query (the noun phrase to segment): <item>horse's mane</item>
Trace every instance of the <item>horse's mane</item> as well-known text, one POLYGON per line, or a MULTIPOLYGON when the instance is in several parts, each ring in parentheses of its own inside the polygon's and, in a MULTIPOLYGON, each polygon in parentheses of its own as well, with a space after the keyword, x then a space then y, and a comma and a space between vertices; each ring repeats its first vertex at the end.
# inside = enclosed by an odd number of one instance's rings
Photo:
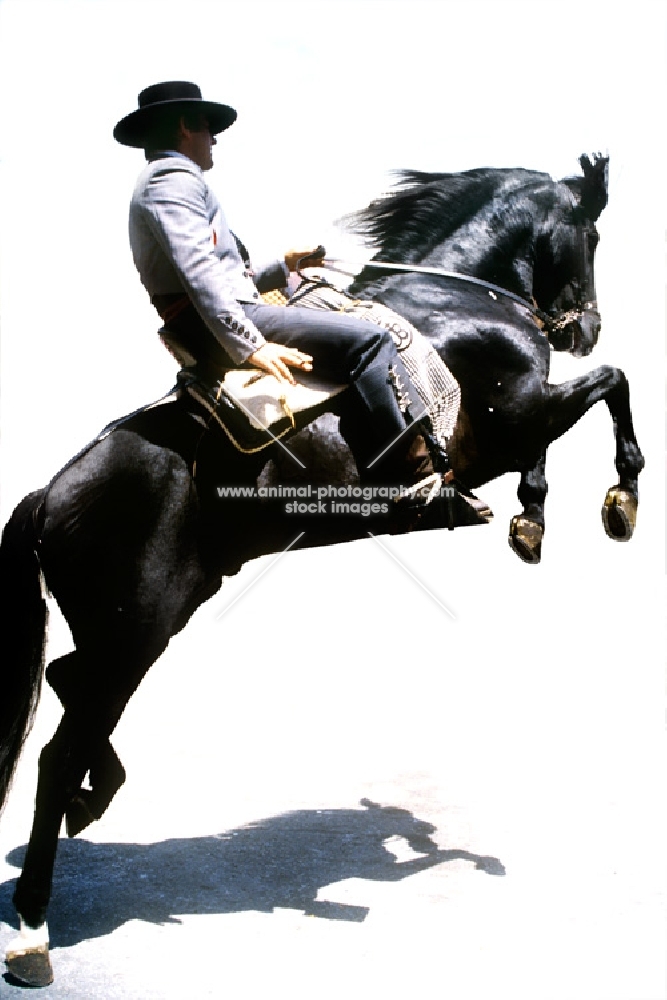
POLYGON ((345 216, 341 221, 349 229, 361 235, 377 250, 390 255, 389 259, 411 262, 413 253, 419 252, 423 256, 425 249, 425 237, 435 245, 456 231, 490 202, 500 187, 524 188, 529 183, 544 183, 548 175, 520 168, 504 169, 484 167, 457 173, 432 173, 413 170, 401 170, 394 173, 397 180, 395 188, 363 209, 345 216))

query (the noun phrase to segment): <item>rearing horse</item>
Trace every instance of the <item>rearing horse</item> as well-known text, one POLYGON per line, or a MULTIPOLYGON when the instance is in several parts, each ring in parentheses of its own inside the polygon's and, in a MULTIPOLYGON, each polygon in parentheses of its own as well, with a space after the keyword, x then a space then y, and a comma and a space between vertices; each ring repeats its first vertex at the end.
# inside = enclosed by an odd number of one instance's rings
MULTIPOLYGON (((198 606, 219 589, 222 575, 237 571, 249 559, 296 544, 301 547, 367 536, 369 519, 286 517, 282 500, 220 502, 218 485, 267 482, 285 465, 282 449, 241 456, 223 435, 204 425, 186 397, 176 396, 112 425, 61 470, 47 487, 23 499, 6 526, 0 547, 1 610, 5 643, 0 704, 0 805, 4 800, 40 696, 46 611, 41 585, 42 576, 70 626, 75 650, 50 664, 45 674, 65 708, 58 730, 41 753, 34 822, 14 898, 24 935, 8 956, 9 970, 27 982, 40 986, 51 980, 45 919, 60 828, 64 815, 71 836, 104 813, 125 775, 108 739, 142 677, 198 606), (91 789, 81 788, 88 773, 91 789)), ((545 449, 599 399, 605 399, 614 419, 620 484, 608 494, 604 527, 613 538, 630 537, 637 500, 637 477, 643 463, 632 429, 627 383, 621 371, 606 367, 561 386, 548 385, 549 343, 528 304, 535 299, 553 347, 583 356, 593 348, 600 328, 593 282, 594 224, 606 202, 606 160, 582 158, 583 177, 555 183, 545 174, 520 170, 476 170, 457 175, 407 173, 400 191, 370 206, 357 220, 377 240, 383 260, 456 271, 493 283, 526 300, 526 305, 481 286, 422 273, 362 272, 351 290, 380 300, 405 315, 432 340, 463 387, 461 417, 451 442, 451 462, 459 478, 473 487, 507 471, 520 470, 523 514, 512 521, 511 543, 522 559, 537 562, 543 525, 545 449)), ((340 476, 341 443, 327 422, 317 422, 290 440, 290 450, 306 459, 306 476, 340 476)), ((337 404, 350 427, 345 391, 337 404)))

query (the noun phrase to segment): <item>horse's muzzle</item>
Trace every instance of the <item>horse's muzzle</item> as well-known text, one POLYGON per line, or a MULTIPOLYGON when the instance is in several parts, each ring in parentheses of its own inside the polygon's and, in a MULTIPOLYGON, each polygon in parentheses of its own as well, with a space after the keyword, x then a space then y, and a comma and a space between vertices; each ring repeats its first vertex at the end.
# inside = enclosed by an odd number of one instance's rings
POLYGON ((574 356, 580 358, 589 355, 597 343, 601 327, 601 318, 596 306, 592 304, 580 310, 570 310, 554 321, 548 332, 550 344, 555 351, 570 353, 574 356))
POLYGON ((597 308, 591 308, 581 313, 579 319, 573 324, 574 330, 572 338, 572 346, 570 350, 573 355, 579 358, 588 356, 596 346, 601 328, 601 318, 597 308))

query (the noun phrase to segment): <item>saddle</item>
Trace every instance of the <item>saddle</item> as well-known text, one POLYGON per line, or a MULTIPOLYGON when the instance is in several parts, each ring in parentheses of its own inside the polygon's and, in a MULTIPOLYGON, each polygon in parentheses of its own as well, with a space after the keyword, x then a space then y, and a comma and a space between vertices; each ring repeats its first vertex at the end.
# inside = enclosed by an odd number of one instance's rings
POLYGON ((177 383, 180 390, 187 393, 219 426, 238 450, 247 454, 259 452, 297 428, 297 418, 301 416, 300 424, 305 425, 325 408, 327 403, 347 387, 314 379, 305 380, 298 376, 296 386, 282 382, 273 376, 255 368, 228 370, 214 383, 195 366, 182 368, 177 377, 177 383))

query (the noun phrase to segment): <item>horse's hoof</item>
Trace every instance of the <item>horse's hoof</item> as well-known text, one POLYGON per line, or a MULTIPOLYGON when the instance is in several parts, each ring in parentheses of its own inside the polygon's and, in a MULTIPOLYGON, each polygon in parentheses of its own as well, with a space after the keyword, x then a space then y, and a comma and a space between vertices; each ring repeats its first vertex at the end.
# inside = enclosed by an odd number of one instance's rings
POLYGON ((10 976, 22 984, 37 987, 48 986, 53 980, 53 973, 49 956, 49 935, 47 922, 43 922, 35 927, 29 926, 19 912, 20 931, 18 935, 9 942, 5 955, 6 964, 10 976))
POLYGON ((69 838, 75 837, 97 819, 89 807, 86 797, 90 797, 90 792, 86 790, 80 790, 70 801, 67 806, 65 814, 66 824, 66 831, 69 838))
POLYGON ((485 871, 487 874, 499 877, 503 877, 507 874, 504 865, 496 858, 489 856, 482 856, 477 859, 475 867, 479 870, 485 871))
POLYGON ((24 950, 14 951, 8 949, 5 957, 8 973, 16 980, 25 985, 33 987, 45 987, 52 983, 54 979, 53 970, 50 962, 48 944, 24 950))
POLYGON ((629 491, 618 485, 608 490, 601 512, 603 524, 606 534, 615 541, 629 541, 632 537, 635 529, 638 504, 637 498, 629 491))
POLYGON ((541 546, 544 530, 539 524, 522 515, 517 515, 512 518, 508 540, 511 547, 521 560, 529 564, 539 564, 541 557, 541 546))

